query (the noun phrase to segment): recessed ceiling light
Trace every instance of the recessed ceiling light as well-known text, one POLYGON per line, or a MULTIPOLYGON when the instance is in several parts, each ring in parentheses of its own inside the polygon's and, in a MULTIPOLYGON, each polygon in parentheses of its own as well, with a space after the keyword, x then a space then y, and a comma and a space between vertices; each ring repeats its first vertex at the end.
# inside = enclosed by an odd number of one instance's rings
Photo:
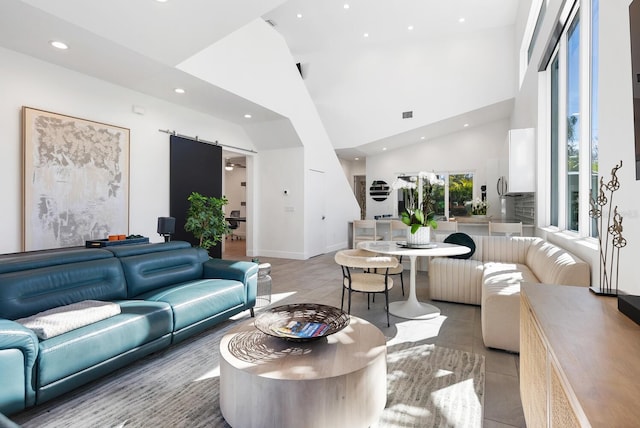
POLYGON ((185 92, 186 91, 182 88, 175 88, 174 91, 175 93, 180 94, 184 94, 185 92))
POLYGON ((406 28, 410 31, 414 29, 413 25, 410 25, 406 28))
POLYGON ((167 2, 167 0, 155 0, 158 2, 162 3, 167 2))
POLYGON ((385 151, 388 149, 385 147, 384 146, 382 150, 385 151))
POLYGON ((343 8, 345 9, 349 9, 350 8, 349 4, 344 4, 343 8))
POLYGON ((466 123, 462 126, 467 127, 470 125, 467 123, 466 123))
POLYGON ((354 160, 356 160, 356 161, 360 159, 359 157, 355 157, 354 160))
POLYGON ((465 22, 465 18, 463 17, 462 17, 458 19, 458 22, 461 23, 465 22))
POLYGON ((251 114, 245 114, 244 117, 245 118, 249 119, 253 117, 252 116, 251 114))
POLYGON ((364 32, 363 37, 368 38, 369 37, 369 33, 365 33, 364 32))
POLYGON ((300 13, 299 12, 296 16, 298 17, 296 18, 302 18, 303 15, 300 13))
POLYGON ((68 45, 63 42, 54 40, 53 40, 48 43, 52 44, 50 45, 56 48, 61 50, 65 50, 68 49, 68 45))
POLYGON ((423 140, 425 139, 425 136, 421 136, 420 139, 423 140))

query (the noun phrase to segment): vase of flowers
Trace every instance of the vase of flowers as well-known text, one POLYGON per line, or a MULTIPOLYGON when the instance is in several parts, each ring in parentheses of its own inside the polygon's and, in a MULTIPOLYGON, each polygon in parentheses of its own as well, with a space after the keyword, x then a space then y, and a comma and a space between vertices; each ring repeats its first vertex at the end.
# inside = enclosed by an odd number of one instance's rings
POLYGON ((409 226, 407 233, 407 244, 412 245, 423 245, 430 242, 431 229, 437 229, 437 224, 434 218, 435 214, 433 206, 434 202, 432 192, 434 184, 443 184, 434 173, 421 172, 415 176, 411 176, 408 180, 404 178, 398 178, 392 187, 395 189, 402 189, 404 195, 405 209, 400 215, 403 223, 409 226))
POLYGON ((488 205, 486 201, 479 198, 477 198, 471 202, 471 214, 473 217, 480 218, 485 218, 487 214, 487 211, 488 205))

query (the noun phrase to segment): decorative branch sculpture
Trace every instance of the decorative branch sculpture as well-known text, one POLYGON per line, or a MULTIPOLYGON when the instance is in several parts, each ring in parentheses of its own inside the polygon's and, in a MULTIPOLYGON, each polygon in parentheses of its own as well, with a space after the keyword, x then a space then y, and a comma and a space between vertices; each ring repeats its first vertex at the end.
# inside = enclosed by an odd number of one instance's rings
POLYGON ((613 204, 613 200, 614 192, 619 189, 620 183, 617 176, 617 172, 622 166, 622 159, 619 164, 614 167, 611 172, 611 178, 605 185, 603 176, 600 179, 600 186, 597 199, 590 197, 590 204, 591 208, 589 213, 590 217, 597 219, 600 260, 600 283, 599 288, 591 287, 591 290, 598 295, 604 295, 617 296, 618 292, 619 262, 619 255, 620 249, 626 246, 627 242, 622 234, 623 230, 623 217, 619 214, 617 204, 612 211, 610 208, 613 204), (606 236, 603 237, 603 207, 609 204, 607 211, 607 215, 606 236), (609 192, 608 199, 605 191, 609 192))

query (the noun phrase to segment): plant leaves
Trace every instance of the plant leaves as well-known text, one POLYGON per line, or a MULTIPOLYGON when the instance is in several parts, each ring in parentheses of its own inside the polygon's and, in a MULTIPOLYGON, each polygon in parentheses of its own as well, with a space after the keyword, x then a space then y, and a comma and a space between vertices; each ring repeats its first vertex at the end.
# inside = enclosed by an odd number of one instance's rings
POLYGON ((223 209, 224 205, 229 204, 225 196, 221 198, 211 197, 204 196, 197 192, 193 192, 188 198, 190 205, 187 212, 187 216, 184 227, 187 232, 191 232, 200 242, 199 246, 206 250, 214 246, 221 241, 223 236, 230 232, 223 209))

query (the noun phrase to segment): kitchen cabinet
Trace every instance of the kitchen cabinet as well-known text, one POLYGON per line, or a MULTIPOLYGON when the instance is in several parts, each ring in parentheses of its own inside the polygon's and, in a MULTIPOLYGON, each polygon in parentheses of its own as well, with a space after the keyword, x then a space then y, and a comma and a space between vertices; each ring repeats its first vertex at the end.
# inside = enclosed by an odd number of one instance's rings
POLYGON ((522 193, 535 191, 536 160, 535 141, 535 128, 527 128, 525 129, 513 129, 508 131, 507 144, 507 151, 508 155, 506 164, 503 173, 504 177, 498 185, 503 190, 498 193, 522 193), (503 182, 506 178, 506 184, 503 182))

